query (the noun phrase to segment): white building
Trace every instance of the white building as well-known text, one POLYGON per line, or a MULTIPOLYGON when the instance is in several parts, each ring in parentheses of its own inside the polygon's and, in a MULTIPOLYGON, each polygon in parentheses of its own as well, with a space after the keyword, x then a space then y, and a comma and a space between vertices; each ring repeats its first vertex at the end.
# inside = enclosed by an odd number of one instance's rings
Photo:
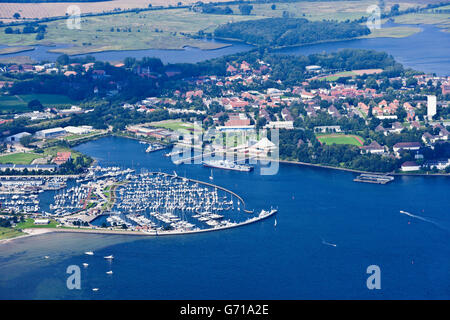
POLYGON ((63 128, 59 127, 55 128, 54 128, 37 131, 35 134, 36 137, 39 138, 45 139, 49 138, 53 138, 66 134, 66 132, 63 128))
POLYGON ((30 136, 31 134, 27 132, 23 132, 10 136, 6 138, 6 141, 12 143, 19 143, 21 138, 25 137, 26 136, 30 136))
POLYGON ((81 135, 83 134, 87 134, 93 131, 91 126, 82 126, 76 127, 72 126, 63 127, 65 128, 63 129, 68 133, 81 135))
POLYGON ((432 121, 433 116, 436 115, 437 110, 436 105, 436 96, 430 95, 431 96, 427 96, 427 116, 429 121, 432 121))
POLYGON ((293 121, 271 121, 267 124, 266 124, 265 128, 280 129, 292 129, 294 128, 293 121))
POLYGON ((401 167, 401 171, 406 172, 419 171, 420 169, 420 164, 419 166, 416 162, 410 161, 406 161, 408 162, 404 162, 401 167))

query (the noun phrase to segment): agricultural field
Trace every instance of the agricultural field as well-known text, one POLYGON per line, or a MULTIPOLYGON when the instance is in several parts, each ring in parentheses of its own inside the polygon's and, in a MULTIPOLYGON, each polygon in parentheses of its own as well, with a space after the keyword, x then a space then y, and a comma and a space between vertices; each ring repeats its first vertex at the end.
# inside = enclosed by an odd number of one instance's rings
MULTIPOLYGON (((410 24, 414 25, 425 24, 432 24, 444 30, 445 31, 450 32, 450 13, 412 13, 410 14, 402 15, 394 18, 394 22, 401 24, 410 24)), ((442 9, 446 7, 441 7, 438 9, 442 9)))
POLYGON ((27 46, 48 43, 49 39, 53 43, 70 45, 69 47, 49 50, 50 52, 65 53, 71 55, 116 50, 167 49, 181 49, 186 46, 196 47, 204 50, 216 49, 228 45, 218 43, 208 42, 186 36, 196 34, 201 30, 205 32, 213 32, 217 26, 226 23, 261 18, 256 16, 222 15, 212 15, 193 12, 186 9, 172 9, 134 13, 125 13, 112 15, 81 18, 81 29, 69 29, 65 20, 52 21, 47 23, 47 32, 43 40, 35 40, 36 34, 4 34, 4 28, 0 28, 0 43, 9 46, 25 45, 27 46))
MULTIPOLYGON (((366 11, 368 7, 377 3, 377 1, 369 0, 363 0, 359 1, 322 1, 318 2, 306 1, 283 3, 275 3, 275 10, 272 9, 272 3, 264 3, 253 4, 253 15, 268 17, 282 17, 284 11, 288 12, 291 17, 304 18, 315 21, 328 20, 332 19, 333 20, 344 21, 348 19, 352 20, 362 18, 370 15, 366 11)), ((386 1, 386 10, 390 10, 390 7, 395 3, 399 4, 401 10, 418 6, 412 1, 402 1, 390 2, 386 1)), ((235 13, 239 13, 238 5, 229 6, 235 13)))
MULTIPOLYGON (((0 3, 0 18, 6 22, 17 20, 13 18, 14 13, 18 12, 21 16, 19 20, 24 19, 36 19, 48 17, 64 16, 66 14, 67 10, 70 5, 77 5, 80 9, 82 13, 94 13, 111 12, 117 9, 126 10, 136 8, 148 8, 150 3, 153 7, 161 6, 168 7, 170 6, 177 7, 179 0, 113 0, 111 1, 83 2, 85 3, 73 1, 72 3, 68 1, 60 3, 0 3)), ((181 2, 185 5, 195 4, 198 0, 184 0, 181 2)), ((210 0, 207 2, 223 2, 227 0, 210 0)))
POLYGON ((30 94, 28 95, 0 96, 0 114, 3 113, 20 112, 29 111, 28 104, 31 101, 35 99, 39 100, 44 107, 48 107, 61 108, 69 107, 77 102, 63 95, 51 94, 30 94))
POLYGON ((325 134, 321 135, 317 135, 317 138, 321 144, 331 145, 334 144, 347 144, 354 145, 360 147, 364 144, 364 139, 361 137, 355 135, 335 134, 325 134))

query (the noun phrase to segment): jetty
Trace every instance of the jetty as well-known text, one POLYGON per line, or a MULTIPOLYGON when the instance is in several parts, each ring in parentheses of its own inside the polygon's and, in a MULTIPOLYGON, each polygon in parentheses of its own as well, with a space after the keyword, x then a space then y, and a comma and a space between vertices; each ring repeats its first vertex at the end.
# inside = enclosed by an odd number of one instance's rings
POLYGON ((358 176, 352 181, 359 182, 369 183, 378 184, 386 184, 393 181, 394 177, 393 176, 374 174, 362 174, 358 176))

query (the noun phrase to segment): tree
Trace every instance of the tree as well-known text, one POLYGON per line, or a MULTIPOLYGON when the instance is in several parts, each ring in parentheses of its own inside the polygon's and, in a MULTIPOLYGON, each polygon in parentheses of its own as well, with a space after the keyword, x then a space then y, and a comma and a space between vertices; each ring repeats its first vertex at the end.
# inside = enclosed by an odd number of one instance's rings
POLYGON ((239 9, 242 15, 250 15, 251 11, 252 11, 253 7, 252 5, 244 4, 240 5, 239 4, 239 9))
POLYGON ((57 59, 58 60, 56 60, 59 65, 65 65, 69 64, 70 60, 69 56, 66 54, 62 54, 64 55, 60 55, 57 59))
POLYGON ((28 104, 28 108, 35 111, 42 111, 44 108, 40 101, 36 99, 32 99, 28 104))
POLYGON ((29 147, 30 145, 33 141, 34 140, 32 135, 25 135, 27 136, 23 136, 20 140, 20 143, 25 147, 29 147))
POLYGON ((15 14, 14 12, 13 18, 15 19, 19 19, 20 18, 20 14, 16 12, 15 14))

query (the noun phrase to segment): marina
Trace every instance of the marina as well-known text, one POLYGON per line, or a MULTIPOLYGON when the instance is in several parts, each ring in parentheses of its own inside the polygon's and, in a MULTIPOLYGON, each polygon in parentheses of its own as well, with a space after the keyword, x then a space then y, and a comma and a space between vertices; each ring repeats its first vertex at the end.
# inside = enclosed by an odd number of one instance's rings
MULTIPOLYGON (((247 209, 244 199, 233 191, 211 183, 179 176, 175 171, 171 174, 160 172, 149 172, 142 169, 140 174, 129 168, 93 166, 85 174, 76 178, 63 178, 59 177, 33 180, 13 179, 5 180, 5 187, 9 182, 18 187, 14 191, 4 195, 0 195, 1 205, 4 210, 13 213, 25 213, 37 220, 44 218, 48 221, 55 221, 59 227, 52 231, 87 232, 106 231, 110 233, 150 235, 179 234, 218 230, 249 224, 266 218, 276 213, 275 209, 254 211, 247 209)), ((93 255, 92 251, 86 251, 85 255, 93 255)))

